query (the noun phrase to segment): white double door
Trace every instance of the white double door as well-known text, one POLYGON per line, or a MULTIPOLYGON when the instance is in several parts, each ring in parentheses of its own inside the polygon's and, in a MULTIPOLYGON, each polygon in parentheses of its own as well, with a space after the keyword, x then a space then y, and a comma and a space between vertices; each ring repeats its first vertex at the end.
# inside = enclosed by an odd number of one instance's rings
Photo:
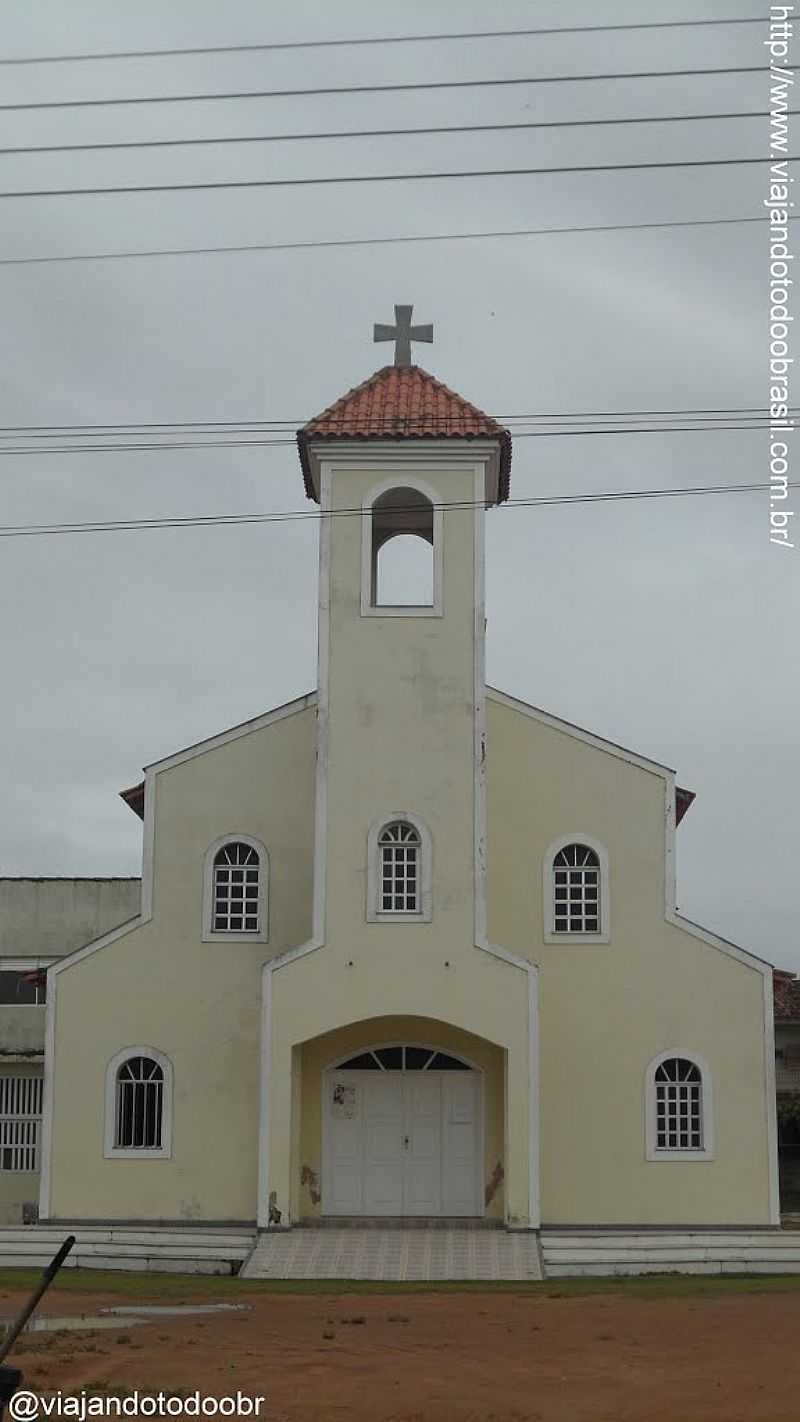
POLYGON ((479 1147, 479 1076, 473 1071, 442 1072, 331 1071, 326 1074, 328 1167, 323 1178, 323 1213, 335 1215, 396 1216, 474 1216, 480 1214, 479 1147))

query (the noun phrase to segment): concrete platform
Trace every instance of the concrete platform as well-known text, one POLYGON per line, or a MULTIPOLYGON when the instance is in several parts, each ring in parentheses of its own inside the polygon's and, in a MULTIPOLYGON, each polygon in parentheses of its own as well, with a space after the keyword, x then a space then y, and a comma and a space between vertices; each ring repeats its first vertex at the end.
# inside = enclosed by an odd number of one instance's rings
POLYGON ((463 1228, 380 1228, 373 1226, 367 1228, 333 1227, 263 1232, 240 1274, 244 1278, 398 1281, 498 1280, 527 1281, 543 1278, 537 1233, 463 1228))

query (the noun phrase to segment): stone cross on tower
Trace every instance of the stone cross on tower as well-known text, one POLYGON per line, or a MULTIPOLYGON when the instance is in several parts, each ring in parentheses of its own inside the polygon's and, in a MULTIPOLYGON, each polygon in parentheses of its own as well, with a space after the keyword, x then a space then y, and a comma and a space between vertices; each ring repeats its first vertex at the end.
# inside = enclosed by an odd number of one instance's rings
POLYGON ((374 342, 391 340, 395 342, 394 365, 400 367, 411 365, 411 341, 433 342, 433 324, 412 326, 411 321, 413 305, 395 305, 394 309, 396 322, 395 326, 375 323, 374 328, 374 342))

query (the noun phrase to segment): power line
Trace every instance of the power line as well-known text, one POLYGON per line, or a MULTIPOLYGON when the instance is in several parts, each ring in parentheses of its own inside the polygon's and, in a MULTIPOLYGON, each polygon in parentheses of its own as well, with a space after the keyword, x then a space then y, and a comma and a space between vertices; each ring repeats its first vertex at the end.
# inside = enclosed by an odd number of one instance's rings
POLYGON ((313 40, 165 49, 14 57, 0 59, 0 65, 22 65, 104 60, 137 59, 157 57, 276 51, 427 42, 451 41, 602 32, 766 23, 768 16, 747 18, 729 17, 725 18, 546 28, 365 37, 346 39, 313 40))
POLYGON ((769 65, 624 72, 619 73, 540 76, 517 78, 412 82, 376 85, 331 86, 300 89, 231 91, 218 93, 196 93, 180 95, 163 95, 17 102, 0 104, 0 111, 18 111, 105 107, 127 105, 158 104, 270 98, 327 96, 331 95, 446 90, 543 84, 606 81, 668 77, 708 76, 768 72, 769 65))
MULTIPOLYGON (((556 235, 684 228, 694 228, 757 223, 766 225, 767 217, 737 217, 607 224, 440 234, 415 234, 399 236, 301 241, 278 243, 232 244, 187 248, 173 248, 50 255, 46 256, 0 258, 0 266, 100 261, 133 260, 147 258, 295 251, 334 248, 356 248, 381 245, 493 240, 556 235)), ((789 216, 790 223, 799 219, 789 216)))
MULTIPOLYGON (((246 439, 139 443, 81 444, 38 447, 0 447, 0 456, 13 456, 113 452, 141 452, 235 448, 295 447, 295 440, 287 438, 256 438, 246 439)), ((757 423, 725 425, 716 424, 705 427, 694 424, 689 426, 665 425, 646 427, 625 426, 620 428, 516 431, 514 439, 639 434, 739 432, 770 429, 770 421, 764 420, 757 423)), ((399 431, 398 436, 402 438, 404 432, 399 431)), ((424 432, 418 437, 426 438, 424 432)))
MULTIPOLYGON (((273 514, 216 515, 130 520, 100 520, 84 523, 61 523, 46 525, 13 525, 0 527, 0 537, 24 537, 56 534, 128 531, 148 531, 158 528, 204 527, 296 521, 318 521, 331 518, 364 516, 364 509, 352 507, 327 511, 315 510, 302 510, 273 514)), ((547 496, 506 500, 499 508, 540 507, 577 504, 763 491, 771 488, 768 483, 710 485, 649 490, 612 491, 590 494, 547 496)), ((432 504, 434 508, 445 511, 466 510, 485 506, 472 501, 451 501, 432 504)), ((788 487, 800 487, 800 481, 789 481, 788 487)))
MULTIPOLYGON (((195 432, 254 433, 261 431, 273 433, 283 430, 294 432, 309 421, 309 416, 257 420, 136 422, 10 426, 0 426, 0 438, 50 439, 69 436, 73 433, 84 439, 93 436, 104 438, 111 434, 172 433, 187 430, 195 432)), ((767 406, 752 407, 697 407, 668 410, 632 410, 557 412, 525 414, 491 414, 490 418, 499 422, 528 424, 549 421, 561 423, 607 420, 611 421, 653 419, 673 421, 677 419, 693 419, 706 420, 729 416, 751 418, 767 415, 767 406)), ((413 417, 389 415, 371 420, 396 428, 420 423, 413 417)), ((452 426, 454 417, 450 415, 439 418, 429 415, 425 417, 425 424, 437 423, 452 426)), ((789 414, 800 411, 800 406, 789 406, 789 414)))
MULTIPOLYGON (((422 127, 294 133, 142 140, 110 141, 87 143, 28 145, 0 148, 0 155, 131 150, 292 142, 360 139, 401 136, 405 137, 487 132, 502 132, 610 126, 765 118, 769 116, 767 110, 699 114, 661 115, 575 120, 562 120, 488 124, 444 125, 422 127)), ((799 114, 800 110, 787 110, 787 118, 799 114)))
MULTIPOLYGON (((402 173, 270 179, 222 180, 200 182, 122 185, 52 189, 0 191, 0 199, 12 199, 118 195, 163 192, 202 191, 216 191, 224 189, 288 188, 319 186, 499 177, 545 175, 550 174, 566 175, 597 173, 768 164, 772 161, 768 154, 760 157, 659 161, 613 164, 402 173)), ((790 156, 786 162, 799 161, 790 156)))

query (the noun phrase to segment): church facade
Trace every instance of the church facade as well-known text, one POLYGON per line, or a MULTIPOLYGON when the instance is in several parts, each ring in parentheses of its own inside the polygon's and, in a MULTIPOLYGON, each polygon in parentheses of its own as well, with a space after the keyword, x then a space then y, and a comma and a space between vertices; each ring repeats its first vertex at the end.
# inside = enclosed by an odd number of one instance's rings
POLYGON ((679 916, 675 908, 675 824, 693 797, 676 787, 673 771, 484 685, 484 517, 509 495, 509 433, 401 355, 306 426, 297 440, 306 493, 320 505, 319 673, 317 691, 154 764, 125 797, 144 822, 141 914, 49 967, 40 1207, 42 1222, 186 1222, 283 1228, 322 1218, 486 1220, 520 1230, 549 1226, 763 1226, 778 1223, 771 968, 679 916), (398 538, 414 538, 428 561, 419 601, 384 597, 384 560, 398 538))

